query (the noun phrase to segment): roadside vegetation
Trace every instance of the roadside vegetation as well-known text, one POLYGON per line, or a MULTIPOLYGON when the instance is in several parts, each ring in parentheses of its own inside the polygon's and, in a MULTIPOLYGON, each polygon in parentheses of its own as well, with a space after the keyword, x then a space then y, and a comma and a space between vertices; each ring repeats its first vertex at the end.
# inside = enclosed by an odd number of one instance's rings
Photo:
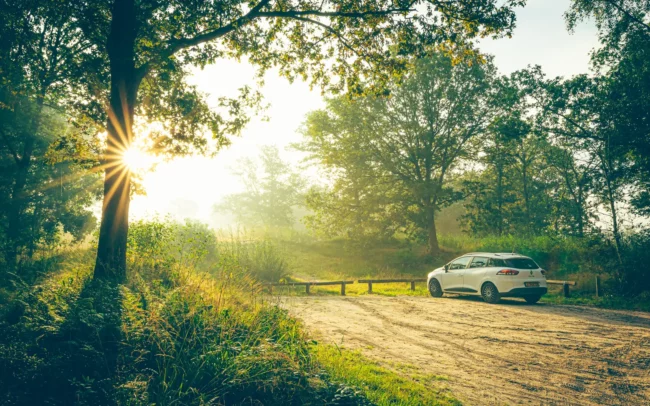
POLYGON ((246 241, 237 235, 223 241, 197 223, 176 224, 167 220, 133 223, 129 243, 129 264, 132 272, 127 282, 119 287, 92 281, 92 249, 70 249, 62 252, 59 261, 52 261, 31 276, 12 274, 0 291, 3 305, 0 320, 0 398, 3 404, 184 404, 312 404, 317 405, 416 404, 407 394, 418 394, 438 404, 453 404, 453 399, 447 395, 428 393, 416 379, 405 381, 383 367, 366 362, 353 353, 332 352, 310 340, 299 323, 260 292, 259 281, 267 272, 275 278, 280 254, 265 241, 246 241))
POLYGON ((443 406, 460 405, 460 402, 440 388, 439 382, 447 380, 444 376, 424 375, 410 370, 409 366, 401 364, 393 367, 381 366, 375 361, 370 360, 357 351, 347 351, 331 345, 318 346, 315 353, 317 358, 325 367, 332 377, 347 381, 363 390, 374 404, 389 405, 420 405, 443 406))
MULTIPOLYGON (((547 279, 577 281, 577 286, 571 287, 571 298, 564 298, 560 286, 551 286, 542 301, 546 303, 588 305, 609 308, 650 311, 650 298, 647 292, 631 294, 625 292, 613 276, 618 268, 612 253, 595 241, 586 241, 575 238, 555 238, 548 236, 517 238, 512 236, 475 238, 462 234, 440 236, 441 255, 433 258, 429 255, 425 244, 401 238, 379 241, 366 240, 362 245, 357 241, 342 238, 330 240, 323 240, 295 233, 275 231, 269 233, 286 255, 290 275, 284 280, 307 281, 334 280, 355 280, 367 278, 425 278, 428 272, 467 252, 517 252, 531 257, 548 271, 547 279), (596 297, 596 275, 601 279, 600 297, 596 297)), ((373 285, 373 293, 383 295, 416 295, 427 296, 428 292, 424 283, 418 282, 415 291, 411 291, 407 283, 383 284, 373 285)), ((644 244, 629 245, 630 253, 641 263, 647 255, 644 244)), ((346 285, 346 295, 367 295, 367 284, 346 285)), ((310 288, 311 293, 330 294, 340 294, 340 286, 319 286, 310 288)), ((304 287, 275 287, 274 292, 278 294, 304 295, 304 287)), ((635 267, 632 272, 640 272, 635 267)))

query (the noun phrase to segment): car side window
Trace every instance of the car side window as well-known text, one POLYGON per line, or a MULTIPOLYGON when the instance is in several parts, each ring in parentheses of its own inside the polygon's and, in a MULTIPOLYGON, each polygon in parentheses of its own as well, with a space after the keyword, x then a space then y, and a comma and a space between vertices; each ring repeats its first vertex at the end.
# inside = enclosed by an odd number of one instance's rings
POLYGON ((486 267, 488 262, 488 258, 484 257, 474 257, 470 265, 470 268, 479 268, 486 267))
POLYGON ((450 263, 449 270, 456 270, 465 269, 472 258, 473 257, 462 257, 457 259, 450 263))
POLYGON ((490 267, 505 267, 506 265, 504 260, 500 259, 493 258, 489 258, 487 266, 490 267))

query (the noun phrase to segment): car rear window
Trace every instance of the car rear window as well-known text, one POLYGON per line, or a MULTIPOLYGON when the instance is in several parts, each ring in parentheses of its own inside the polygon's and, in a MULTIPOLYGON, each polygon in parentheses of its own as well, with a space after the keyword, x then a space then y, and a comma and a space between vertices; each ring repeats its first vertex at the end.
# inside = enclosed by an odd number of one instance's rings
POLYGON ((537 269, 540 267, 532 259, 528 258, 512 258, 505 260, 506 266, 518 269, 537 269))

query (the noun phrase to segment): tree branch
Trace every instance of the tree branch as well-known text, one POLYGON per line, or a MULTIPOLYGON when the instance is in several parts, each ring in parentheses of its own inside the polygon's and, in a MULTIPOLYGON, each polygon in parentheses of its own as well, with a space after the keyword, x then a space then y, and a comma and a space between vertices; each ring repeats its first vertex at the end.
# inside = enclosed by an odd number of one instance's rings
MULTIPOLYGON (((339 41, 348 49, 359 57, 365 56, 361 54, 356 50, 343 38, 342 34, 335 30, 335 29, 328 25, 315 20, 304 17, 298 16, 294 16, 290 17, 287 17, 292 19, 309 23, 317 25, 323 28, 338 38, 339 41)), ((265 17, 265 15, 260 15, 260 17, 265 17)))
POLYGON ((604 0, 605 2, 610 4, 633 21, 640 25, 644 28, 650 32, 650 25, 645 23, 643 20, 635 16, 629 11, 620 5, 614 0, 604 0))
MULTIPOLYGON (((228 24, 217 29, 203 33, 191 38, 185 38, 170 40, 167 47, 158 58, 161 60, 167 59, 180 50, 220 38, 248 23, 258 16, 261 9, 268 5, 271 0, 261 0, 258 4, 251 9, 248 13, 228 24)), ((136 69, 136 77, 139 82, 148 74, 152 67, 154 61, 150 60, 145 63, 136 69)))
MULTIPOLYGON (((194 37, 169 40, 167 47, 157 59, 162 60, 167 59, 180 50, 199 45, 222 37, 249 23, 259 17, 290 18, 319 25, 335 35, 341 40, 346 47, 358 54, 353 48, 343 40, 342 36, 331 27, 323 23, 305 17, 308 16, 327 17, 362 18, 370 16, 378 16, 411 12, 415 10, 410 7, 400 8, 390 8, 385 10, 354 12, 345 12, 314 10, 304 10, 272 11, 262 12, 261 10, 269 4, 271 0, 261 0, 258 4, 251 9, 248 13, 228 24, 211 31, 199 34, 194 37)), ((155 61, 153 58, 136 69, 136 77, 139 82, 147 75, 152 68, 155 61)))
POLYGON ((395 8, 383 10, 358 12, 345 12, 312 10, 300 10, 278 11, 261 12, 258 15, 262 17, 284 17, 289 18, 305 16, 330 17, 361 18, 372 16, 380 16, 393 14, 397 14, 416 11, 416 10, 409 7, 405 8, 395 8))

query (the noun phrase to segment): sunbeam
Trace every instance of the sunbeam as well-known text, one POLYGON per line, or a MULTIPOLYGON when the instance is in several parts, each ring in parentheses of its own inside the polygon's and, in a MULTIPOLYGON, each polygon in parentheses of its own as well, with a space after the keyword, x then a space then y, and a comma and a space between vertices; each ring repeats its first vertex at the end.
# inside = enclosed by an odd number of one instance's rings
POLYGON ((122 162, 130 171, 135 172, 140 172, 149 169, 154 163, 154 158, 141 149, 136 146, 132 146, 122 153, 122 162))

